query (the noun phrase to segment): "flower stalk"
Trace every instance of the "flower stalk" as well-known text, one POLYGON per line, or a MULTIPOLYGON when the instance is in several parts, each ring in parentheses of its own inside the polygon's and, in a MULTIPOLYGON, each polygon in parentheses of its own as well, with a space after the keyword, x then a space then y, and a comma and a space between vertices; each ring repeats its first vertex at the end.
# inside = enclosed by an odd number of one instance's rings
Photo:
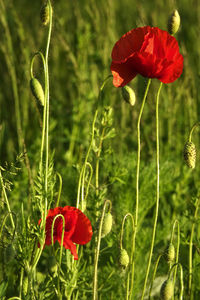
POLYGON ((156 171, 156 206, 154 222, 153 229, 151 244, 149 257, 148 262, 145 279, 141 300, 143 300, 146 288, 148 277, 150 269, 153 252, 157 224, 158 215, 159 207, 159 98, 161 89, 163 84, 161 82, 159 87, 156 99, 156 171))

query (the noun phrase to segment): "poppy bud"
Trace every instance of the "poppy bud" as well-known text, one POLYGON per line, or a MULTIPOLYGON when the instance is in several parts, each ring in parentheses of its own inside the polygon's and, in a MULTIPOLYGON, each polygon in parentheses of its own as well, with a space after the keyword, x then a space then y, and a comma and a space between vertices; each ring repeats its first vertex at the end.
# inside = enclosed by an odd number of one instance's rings
POLYGON ((165 251, 165 259, 166 259, 168 263, 173 263, 173 262, 175 258, 175 248, 173 244, 171 242, 167 247, 165 251))
POLYGON ((164 282, 161 287, 160 294, 160 296, 161 300, 170 300, 172 298, 174 290, 173 283, 170 279, 168 279, 165 281, 164 282))
POLYGON ((42 25, 46 26, 49 22, 49 4, 46 2, 42 7, 40 13, 40 17, 42 24, 42 25))
POLYGON ((26 296, 28 289, 28 278, 26 275, 23 279, 23 283, 22 287, 23 295, 26 296))
POLYGON ((44 94, 43 89, 40 83, 37 78, 32 77, 34 78, 31 78, 30 82, 30 86, 33 96, 39 101, 42 106, 44 106, 44 94))
POLYGON ((129 262, 129 256, 126 250, 122 248, 120 251, 120 256, 119 261, 121 266, 126 268, 128 266, 129 262))
POLYGON ((102 227, 102 235, 100 236, 105 237, 109 232, 110 234, 110 232, 112 228, 113 217, 112 217, 111 213, 106 213, 108 214, 105 214, 102 227))
POLYGON ((193 142, 187 141, 184 147, 184 159, 188 167, 193 169, 195 168, 196 160, 196 148, 193 142))
POLYGON ((124 100, 132 106, 136 105, 135 104, 136 98, 135 93, 132 88, 126 85, 121 89, 122 91, 122 95, 124 100))
POLYGON ((180 26, 180 16, 177 10, 174 10, 174 11, 169 18, 168 23, 168 32, 172 35, 174 35, 178 30, 180 26))

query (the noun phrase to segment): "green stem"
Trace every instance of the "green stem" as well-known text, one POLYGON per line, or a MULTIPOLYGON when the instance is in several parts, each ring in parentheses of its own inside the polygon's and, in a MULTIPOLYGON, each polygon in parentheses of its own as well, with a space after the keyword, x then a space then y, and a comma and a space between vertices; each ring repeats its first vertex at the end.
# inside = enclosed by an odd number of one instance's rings
MULTIPOLYGON (((124 228, 125 222, 128 216, 129 218, 130 216, 132 223, 132 228, 134 233, 135 227, 134 218, 132 214, 131 213, 127 213, 124 217, 122 223, 121 229, 120 242, 120 249, 123 249, 123 240, 124 228)), ((132 295, 133 285, 133 273, 130 274, 130 270, 129 268, 127 279, 126 297, 127 300, 128 300, 130 294, 131 295, 132 295), (131 285, 130 290, 129 292, 130 275, 132 275, 131 278, 131 285)), ((131 266, 133 262, 133 252, 131 252, 130 263, 131 266)), ((132 241, 132 247, 133 245, 133 239, 132 241)))
POLYGON ((154 223, 153 228, 152 238, 150 252, 148 262, 145 279, 142 295, 141 299, 143 300, 146 288, 146 286, 150 269, 153 252, 157 224, 158 215, 159 207, 159 99, 160 93, 162 86, 162 82, 161 82, 159 87, 156 99, 156 170, 157 168, 156 177, 157 177, 156 182, 156 206, 154 223))
MULTIPOLYGON (((44 181, 45 194, 44 213, 42 216, 41 224, 40 225, 42 229, 43 227, 43 239, 42 237, 43 242, 40 246, 40 247, 36 252, 32 266, 33 271, 36 267, 42 253, 43 249, 43 245, 45 241, 45 227, 47 212, 47 204, 48 198, 47 200, 48 182, 48 158, 49 144, 48 140, 49 122, 49 84, 48 63, 48 57, 50 41, 51 37, 52 25, 52 9, 50 0, 48 0, 49 10, 49 28, 47 42, 45 57, 45 66, 44 70, 45 76, 45 102, 44 106, 43 123, 43 127, 42 142, 43 144, 45 139, 46 146, 45 159, 46 157, 45 166, 45 183, 44 181), (45 133, 46 134, 46 138, 44 138, 45 133), (45 129, 46 126, 46 131, 45 129)), ((41 148, 41 159, 43 155, 43 152, 41 148)), ((41 166, 41 161, 40 163, 40 168, 41 166)))
POLYGON ((60 198, 62 190, 62 179, 61 175, 57 172, 56 173, 59 179, 59 188, 58 195, 56 203, 56 206, 54 207, 58 207, 59 205, 60 198))
POLYGON ((45 171, 45 218, 46 220, 47 208, 47 200, 48 180, 48 173, 49 147, 49 138, 48 140, 49 132, 49 82, 48 63, 48 58, 50 42, 52 29, 52 7, 50 1, 51 0, 48 0, 49 10, 49 28, 47 42, 45 57, 45 64, 46 68, 45 73, 45 94, 46 102, 45 100, 46 106, 46 152, 45 171))
MULTIPOLYGON (((43 114, 42 131, 41 147, 40 150, 40 160, 39 171, 41 177, 43 173, 43 157, 44 147, 45 137, 46 119, 46 94, 45 97, 45 102, 43 110, 43 114)), ((30 71, 31 77, 32 78, 34 77, 33 72, 33 66, 36 56, 38 56, 38 54, 41 58, 43 63, 43 67, 45 76, 45 86, 46 84, 46 62, 44 57, 42 53, 40 51, 36 53, 35 53, 31 61, 30 71)))
MULTIPOLYGON (((180 228, 178 220, 175 220, 173 226, 172 234, 171 238, 171 242, 173 241, 175 226, 177 223, 177 246, 176 253, 175 268, 174 273, 173 284, 175 287, 176 277, 178 265, 179 256, 180 240, 180 228)), ((174 299, 174 296, 171 298, 174 299)))
POLYGON ((80 199, 81 184, 84 182, 86 170, 86 166, 88 161, 89 156, 92 146, 94 138, 95 130, 95 125, 98 113, 98 107, 101 99, 102 91, 105 85, 112 76, 113 75, 109 75, 103 82, 99 90, 98 98, 97 102, 97 106, 95 112, 92 124, 92 131, 91 138, 88 150, 86 154, 85 160, 82 168, 80 174, 78 186, 77 198, 76 205, 77 209, 79 207, 80 199))
POLYGON ((198 198, 196 201, 196 207, 194 217, 194 221, 192 225, 190 238, 189 247, 189 272, 188 289, 189 297, 190 297, 192 290, 192 262, 193 256, 192 258, 193 242, 194 230, 196 223, 197 218, 198 216, 199 200, 198 198))
POLYGON ((164 255, 162 254, 161 253, 158 257, 157 261, 156 262, 152 278, 150 286, 149 295, 149 300, 151 297, 151 293, 153 286, 153 284, 155 277, 157 271, 158 265, 162 256, 164 255))
MULTIPOLYGON (((103 143, 105 133, 105 129, 107 128, 104 127, 101 134, 100 139, 98 150, 97 154, 96 155, 96 160, 95 177, 95 183, 96 195, 98 198, 99 192, 99 167, 100 157, 102 149, 103 143)), ((99 202, 97 202, 97 211, 99 208, 99 202)))
POLYGON ((93 284, 93 300, 97 300, 98 298, 98 279, 97 275, 98 269, 98 262, 100 250, 101 239, 102 233, 103 219, 104 221, 105 212, 107 204, 109 204, 111 208, 111 204, 112 205, 110 200, 106 200, 104 203, 104 204, 103 208, 100 222, 98 235, 97 246, 95 253, 94 267, 93 284))
POLYGON ((190 131, 188 140, 189 140, 190 143, 191 141, 192 136, 194 129, 198 126, 200 126, 200 122, 198 122, 194 124, 190 131))
POLYGON ((12 214, 9 203, 5 188, 2 175, 1 170, 1 166, 0 168, 0 180, 2 188, 4 198, 6 203, 10 218, 11 224, 14 231, 15 229, 15 225, 12 214))
MULTIPOLYGON (((137 124, 137 143, 138 147, 137 152, 137 161, 136 180, 136 196, 135 215, 135 229, 133 235, 133 245, 131 255, 133 257, 135 252, 135 245, 137 230, 138 219, 139 199, 139 180, 140 160, 140 153, 141 149, 140 140, 140 127, 141 119, 143 112, 144 107, 146 99, 149 89, 151 81, 151 79, 149 79, 147 83, 147 84, 143 98, 142 103, 139 114, 137 124)), ((132 286, 134 283, 135 263, 134 259, 133 258, 132 266, 132 286)), ((131 285, 130 296, 130 300, 132 297, 132 293, 133 289, 131 285)))

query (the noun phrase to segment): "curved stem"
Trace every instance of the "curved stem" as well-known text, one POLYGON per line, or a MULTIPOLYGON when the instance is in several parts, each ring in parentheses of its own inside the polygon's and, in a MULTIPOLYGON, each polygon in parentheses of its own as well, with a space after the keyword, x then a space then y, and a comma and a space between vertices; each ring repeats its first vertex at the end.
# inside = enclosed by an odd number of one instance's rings
POLYGON ((149 295, 149 300, 151 297, 151 293, 153 285, 153 284, 155 277, 157 271, 158 265, 162 256, 164 255, 162 254, 161 253, 158 257, 158 259, 157 259, 153 274, 150 286, 149 295))
POLYGON ((60 198, 62 190, 62 178, 60 174, 61 173, 56 172, 57 177, 58 175, 59 181, 59 188, 58 195, 56 203, 56 207, 60 206, 59 205, 60 198))
MULTIPOLYGON (((137 161, 136 180, 136 197, 135 216, 135 229, 133 235, 133 245, 131 254, 132 258, 135 252, 135 245, 137 230, 138 218, 139 200, 139 179, 140 161, 140 153, 141 149, 140 142, 140 127, 141 119, 145 103, 146 99, 149 89, 151 81, 151 79, 149 79, 147 85, 143 98, 142 103, 139 114, 137 124, 137 143, 138 147, 137 152, 137 161)), ((135 265, 134 259, 133 258, 132 267, 132 274, 133 278, 132 280, 132 284, 134 283, 134 279, 135 265)), ((131 287, 130 300, 132 296, 132 289, 131 287)))
POLYGON ((200 126, 200 122, 198 122, 194 124, 190 131, 188 140, 189 140, 190 143, 191 141, 192 136, 194 129, 198 126, 200 126))
POLYGON ((152 238, 150 252, 148 262, 145 279, 142 295, 141 299, 144 299, 145 289, 146 291, 146 286, 150 269, 151 262, 152 258, 156 231, 158 215, 159 207, 159 99, 160 93, 162 86, 162 82, 161 82, 159 87, 156 99, 156 170, 157 168, 156 177, 156 207, 154 223, 153 228, 152 238))
POLYGON ((32 79, 34 77, 33 72, 33 67, 34 61, 37 55, 39 55, 41 58, 43 63, 43 67, 45 70, 45 60, 43 55, 41 51, 39 51, 35 53, 32 58, 30 68, 30 74, 32 79))
POLYGON ((49 28, 47 42, 45 57, 45 70, 44 68, 45 76, 45 100, 43 116, 43 125, 42 140, 41 151, 40 172, 42 169, 42 160, 43 154, 44 140, 46 144, 46 149, 45 176, 44 189, 45 189, 44 210, 44 214, 42 215, 40 227, 43 228, 43 239, 42 237, 43 242, 39 249, 37 249, 32 266, 32 270, 34 270, 35 269, 40 258, 41 254, 43 250, 43 244, 45 241, 45 225, 47 213, 47 202, 48 180, 48 157, 49 145, 48 141, 49 121, 49 84, 48 63, 48 57, 50 41, 51 37, 52 25, 52 9, 50 0, 48 0, 49 10, 49 28), (46 139, 45 136, 45 132, 46 134, 46 139))

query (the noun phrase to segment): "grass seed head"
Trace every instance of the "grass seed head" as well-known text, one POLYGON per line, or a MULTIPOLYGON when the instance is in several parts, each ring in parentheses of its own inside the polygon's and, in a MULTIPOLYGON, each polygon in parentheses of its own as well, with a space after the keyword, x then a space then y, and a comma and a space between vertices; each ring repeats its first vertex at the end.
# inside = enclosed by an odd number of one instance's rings
POLYGON ((105 214, 102 227, 102 235, 100 236, 104 237, 108 234, 109 234, 112 228, 113 218, 110 212, 106 214, 105 214))
POLYGON ((46 26, 49 22, 49 5, 47 1, 42 7, 40 13, 40 17, 42 24, 42 25, 46 26))
POLYGON ((129 265, 129 256, 126 250, 122 248, 120 251, 120 256, 119 261, 121 266, 125 268, 129 265))
POLYGON ((37 100, 38 100, 41 105, 44 106, 44 92, 42 87, 38 79, 37 79, 33 77, 30 81, 30 87, 33 95, 36 99, 37 100))
POLYGON ((193 169, 195 168, 196 160, 196 148, 193 142, 187 141, 184 147, 184 159, 188 167, 193 169))
POLYGON ((175 259, 175 248, 173 244, 171 242, 167 247, 164 254, 165 258, 166 259, 168 263, 173 263, 175 259))
POLYGON ((160 292, 160 296, 161 300, 170 300, 172 298, 174 291, 173 282, 169 279, 168 279, 162 284, 160 292))
POLYGON ((180 16, 177 10, 174 10, 170 17, 169 16, 168 25, 168 32, 172 35, 174 35, 178 30, 180 26, 180 16))
POLYGON ((135 93, 132 88, 126 85, 127 86, 122 87, 121 92, 122 90, 122 95, 124 100, 132 106, 134 106, 136 101, 136 98, 135 93))

